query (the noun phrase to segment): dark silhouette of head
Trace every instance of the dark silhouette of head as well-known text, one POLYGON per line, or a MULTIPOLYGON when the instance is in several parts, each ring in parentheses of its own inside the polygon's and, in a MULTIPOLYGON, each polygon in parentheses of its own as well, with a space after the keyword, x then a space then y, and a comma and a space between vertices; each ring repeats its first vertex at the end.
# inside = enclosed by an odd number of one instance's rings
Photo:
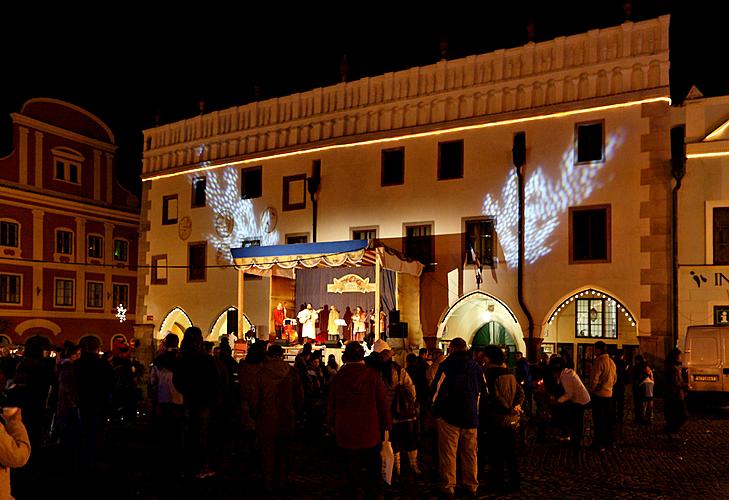
POLYGON ((342 357, 345 363, 350 363, 362 361, 364 358, 364 349, 360 343, 356 341, 350 341, 346 346, 342 357))
POLYGON ((204 353, 203 344, 203 338, 201 330, 198 327, 192 326, 185 330, 185 331, 181 345, 181 354, 184 356, 199 354, 204 353))

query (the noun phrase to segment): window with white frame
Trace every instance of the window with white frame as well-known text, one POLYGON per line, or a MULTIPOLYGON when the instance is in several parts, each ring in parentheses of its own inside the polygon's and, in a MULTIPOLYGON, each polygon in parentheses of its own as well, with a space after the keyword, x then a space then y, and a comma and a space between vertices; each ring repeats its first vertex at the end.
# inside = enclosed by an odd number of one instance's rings
POLYGON ((0 223, 0 246, 11 247, 17 248, 19 245, 19 233, 20 227, 18 223, 10 220, 2 220, 0 223))
POLYGON ((87 297, 86 304, 88 308, 103 308, 103 282, 87 281, 87 297))
POLYGON ((114 308, 121 304, 127 309, 129 305, 129 284, 119 284, 115 283, 113 286, 113 301, 112 305, 114 308))
POLYGON ((55 306, 66 307, 72 307, 74 304, 74 279, 55 278, 55 306))
POLYGON ((15 274, 0 274, 0 303, 5 304, 21 304, 21 294, 22 276, 15 274))
POLYGON ((87 247, 88 251, 87 254, 89 258, 96 258, 100 259, 103 258, 103 237, 96 235, 89 235, 87 239, 87 247))
POLYGON ((61 254, 73 255, 73 246, 74 234, 72 231, 64 230, 56 230, 56 253, 61 254))
POLYGON ((128 241, 121 239, 114 239, 114 250, 113 254, 114 256, 114 260, 117 261, 126 262, 128 258, 128 241))
POLYGON ((352 240, 369 240, 377 238, 377 228, 351 228, 352 240))
POLYGON ((81 184, 81 175, 84 158, 78 151, 65 147, 56 147, 51 150, 54 168, 54 179, 75 184, 81 184))

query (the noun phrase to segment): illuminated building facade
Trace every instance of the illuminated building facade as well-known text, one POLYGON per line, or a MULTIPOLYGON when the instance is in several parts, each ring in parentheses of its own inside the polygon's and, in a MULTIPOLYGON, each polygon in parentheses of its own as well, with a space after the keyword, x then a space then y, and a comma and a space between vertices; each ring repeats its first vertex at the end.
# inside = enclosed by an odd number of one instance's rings
POLYGON ((86 335, 98 336, 107 350, 113 337, 120 334, 129 339, 133 334, 133 321, 120 322, 116 317, 119 302, 131 313, 136 311, 137 293, 136 271, 139 217, 138 200, 113 179, 115 141, 111 130, 94 115, 74 105, 54 99, 37 98, 26 101, 19 113, 13 113, 13 151, 0 160, 0 343, 22 344, 35 334, 45 337, 54 345, 62 345, 65 340, 76 342, 86 335))
MULTIPOLYGON (((472 342, 495 342, 523 350, 529 345, 551 351, 566 349, 579 361, 590 357, 592 344, 599 337, 612 346, 641 346, 646 353, 661 357, 669 337, 670 241, 665 230, 670 219, 670 181, 664 174, 671 149, 668 134, 672 119, 668 85, 668 16, 654 19, 410 69, 210 113, 144 131, 142 252, 146 263, 155 266, 144 276, 145 300, 137 315, 156 336, 194 323, 214 337, 219 334, 224 315, 237 304, 238 274, 229 267, 198 269, 199 265, 228 265, 230 246, 313 242, 312 205, 305 181, 319 171, 316 242, 375 237, 428 265, 421 279, 418 315, 408 318, 410 345, 421 344, 427 339, 463 337, 472 342), (519 301, 518 272, 519 187, 512 151, 524 133, 525 240, 522 297, 519 301), (477 286, 474 256, 484 266, 477 286)), ((271 326, 269 295, 277 291, 268 278, 245 281, 245 315, 265 339, 271 326)))

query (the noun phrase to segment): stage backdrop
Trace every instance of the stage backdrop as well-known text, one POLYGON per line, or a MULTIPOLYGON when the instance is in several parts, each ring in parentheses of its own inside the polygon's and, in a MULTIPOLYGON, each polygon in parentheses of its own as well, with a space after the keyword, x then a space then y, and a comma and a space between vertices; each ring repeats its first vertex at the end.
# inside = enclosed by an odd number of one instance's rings
MULTIPOLYGON (((374 308, 375 292, 363 293, 357 292, 331 293, 327 292, 327 285, 333 283, 334 278, 339 278, 348 274, 355 274, 365 279, 369 278, 370 282, 374 282, 375 266, 366 267, 352 267, 332 268, 296 269, 296 313, 300 308, 301 304, 311 303, 316 310, 326 305, 330 307, 334 305, 340 312, 342 318, 347 306, 353 311, 357 305, 368 311, 374 308)), ((395 272, 387 270, 383 270, 381 293, 382 308, 386 313, 395 306, 395 272)))

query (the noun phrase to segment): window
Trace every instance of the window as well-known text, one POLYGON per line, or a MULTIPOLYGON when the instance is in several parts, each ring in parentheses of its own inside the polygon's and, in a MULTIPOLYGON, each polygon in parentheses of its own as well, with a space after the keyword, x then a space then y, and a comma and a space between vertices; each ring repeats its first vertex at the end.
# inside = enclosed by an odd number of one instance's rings
POLYGON ((713 255, 713 264, 718 265, 722 265, 729 264, 729 207, 715 207, 712 209, 713 255))
POLYGON ((125 284, 113 284, 113 301, 112 305, 114 309, 120 304, 127 308, 129 304, 129 285, 125 284))
POLYGON ((74 306, 74 281, 70 279, 65 279, 57 278, 55 281, 55 305, 63 307, 74 306))
POLYGON ((97 282, 87 281, 87 297, 86 304, 88 308, 103 308, 103 282, 97 282))
POLYGON ((192 184, 192 192, 191 207, 195 208, 200 207, 206 207, 206 177, 198 177, 193 179, 192 184))
POLYGON ((70 255, 73 254, 73 232, 64 230, 56 230, 56 253, 61 254, 66 254, 70 255))
POLYGON ((19 224, 9 221, 0 221, 0 246, 13 247, 19 247, 19 224))
POLYGON ((610 217, 610 206, 595 206, 591 207, 570 208, 570 263, 591 262, 610 262, 610 228, 611 224, 610 217))
POLYGON ((404 252, 406 256, 419 261, 425 265, 425 271, 432 271, 435 258, 434 251, 434 238, 431 224, 424 224, 422 225, 414 225, 406 226, 406 235, 404 247, 404 252))
POLYGON ((163 203, 162 224, 167 225, 176 224, 178 217, 178 195, 169 195, 163 197, 163 203))
POLYGON ((88 235, 88 252, 87 254, 89 258, 103 258, 103 239, 101 236, 93 235, 88 235))
POLYGON ((21 304, 21 275, 9 274, 0 274, 0 303, 5 304, 21 304))
POLYGON ((589 299, 576 299, 576 328, 575 333, 576 337, 589 338, 606 338, 617 339, 617 305, 615 301, 609 298, 591 298, 589 299))
POLYGON ((306 208, 306 174, 300 174, 292 176, 287 176, 283 177, 283 211, 303 209, 306 208))
POLYGON ((494 252, 495 246, 494 223, 494 219, 485 219, 481 220, 473 220, 465 221, 465 246, 466 262, 469 266, 474 264, 473 256, 475 254, 482 266, 492 267, 495 265, 494 252), (473 254, 471 252, 472 248, 473 254))
POLYGON ((205 281, 206 277, 206 256, 207 242, 202 242, 200 243, 191 243, 188 247, 188 281, 205 281))
POLYGON ((583 163, 603 160, 604 145, 603 122, 598 122, 579 124, 576 125, 576 145, 577 163, 583 163))
POLYGON ((399 148, 395 149, 382 150, 381 163, 381 185, 384 186, 399 185, 404 183, 404 148, 399 148))
POLYGON ((241 242, 241 247, 245 248, 254 247, 259 247, 261 243, 260 239, 254 238, 248 238, 250 239, 246 239, 241 242))
POLYGON ((80 184, 80 164, 67 160, 55 159, 55 179, 76 184, 80 184))
POLYGON ((286 244, 304 244, 308 243, 308 234, 299 234, 295 235, 286 235, 286 244))
POLYGON ((151 284, 167 284, 167 255, 160 255, 152 256, 151 261, 151 284))
POLYGON ((359 228, 357 229, 352 229, 352 240, 368 240, 377 238, 377 228, 359 228))
POLYGON ((128 241, 120 239, 114 239, 114 250, 113 255, 115 261, 119 261, 126 262, 128 255, 128 241))
POLYGON ((258 166, 241 169, 241 198, 246 199, 252 199, 262 197, 262 166, 258 166))
POLYGON ((438 164, 438 180, 446 180, 463 178, 463 140, 443 142, 438 144, 439 149, 438 164))

